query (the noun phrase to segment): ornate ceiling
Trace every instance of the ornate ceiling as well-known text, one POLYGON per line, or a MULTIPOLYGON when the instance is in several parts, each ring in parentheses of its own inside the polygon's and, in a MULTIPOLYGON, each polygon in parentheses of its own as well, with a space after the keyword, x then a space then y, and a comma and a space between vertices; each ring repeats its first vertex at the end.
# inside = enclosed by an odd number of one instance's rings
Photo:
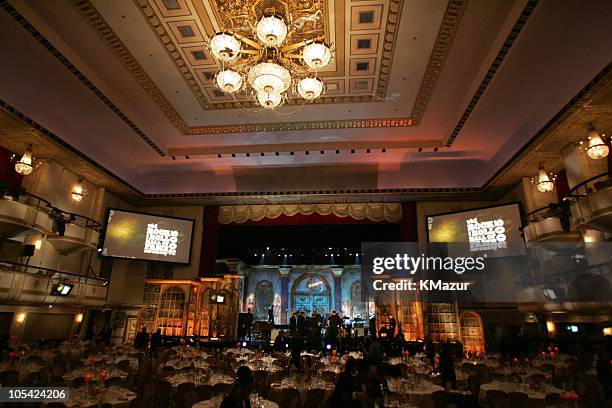
MULTIPOLYGON (((596 105, 589 99, 605 92, 612 52, 609 46, 611 6, 606 0, 594 0, 588 9, 571 2, 482 0, 303 0, 287 2, 288 12, 297 7, 312 10, 301 29, 322 31, 335 50, 335 59, 322 75, 326 83, 325 94, 315 103, 285 106, 278 111, 253 114, 240 109, 212 85, 217 66, 205 43, 216 31, 231 27, 238 32, 244 23, 240 17, 256 0, 71 0, 64 2, 41 2, 33 0, 0 0, 0 36, 7 63, 0 66, 0 99, 7 121, 24 120, 32 138, 46 139, 78 156, 99 175, 80 169, 74 170, 96 178, 110 177, 108 187, 122 194, 170 198, 266 196, 298 197, 307 193, 330 197, 344 192, 372 196, 482 192, 484 188, 503 189, 531 170, 535 159, 525 162, 530 141, 537 144, 538 160, 546 154, 558 159, 561 146, 572 137, 553 143, 563 121, 581 122, 584 116, 596 121, 610 109, 605 97, 596 105)), ((11 138, 3 138, 0 144, 19 152, 28 140, 28 131, 14 131, 11 138)), ((37 152, 39 157, 55 157, 57 150, 37 152)), ((279 0, 263 0, 279 5, 279 0)))

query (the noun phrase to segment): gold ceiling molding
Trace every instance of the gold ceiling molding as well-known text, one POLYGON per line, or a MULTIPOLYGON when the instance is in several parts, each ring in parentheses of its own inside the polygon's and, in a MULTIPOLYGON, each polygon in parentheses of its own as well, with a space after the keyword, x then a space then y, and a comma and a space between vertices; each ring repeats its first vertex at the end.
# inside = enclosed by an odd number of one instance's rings
POLYGON ((219 221, 221 224, 238 223, 243 223, 249 221, 259 221, 265 218, 274 219, 282 215, 289 216, 293 216, 298 214, 307 215, 317 214, 322 215, 333 215, 344 218, 349 217, 358 220, 362 220, 366 219, 377 222, 385 221, 394 223, 400 221, 402 217, 402 209, 400 203, 332 203, 310 204, 301 203, 299 204, 280 204, 219 206, 219 221))
POLYGON ((522 177, 530 177, 537 173, 539 164, 541 161, 547 169, 554 170, 562 168, 562 159, 561 150, 567 146, 577 143, 581 134, 585 136, 587 123, 591 122, 601 129, 612 129, 612 116, 607 113, 612 107, 612 64, 609 64, 594 78, 541 128, 518 152, 487 181, 483 188, 488 189, 504 188, 520 181, 522 177), (604 102, 600 104, 593 104, 595 98, 604 102))
POLYGON ((412 120, 408 119, 396 118, 398 119, 374 119, 352 120, 302 121, 304 122, 281 122, 257 124, 242 124, 215 126, 190 127, 185 134, 190 135, 215 134, 252 132, 286 131, 305 130, 328 129, 374 128, 387 127, 408 127, 413 125, 412 120))
POLYGON ((437 82, 441 71, 454 39, 455 35, 464 12, 467 6, 468 0, 450 0, 447 7, 433 50, 416 98, 411 115, 413 120, 417 125, 424 115, 425 111, 437 82))
POLYGON ((11 5, 5 0, 0 0, 0 7, 10 16, 57 60, 63 65, 87 88, 121 120, 136 133, 139 138, 150 146, 159 156, 164 157, 166 156, 165 152, 146 134, 98 88, 75 66, 47 39, 22 15, 11 5))
POLYGON ((96 32, 98 35, 113 52, 119 60, 141 85, 145 91, 159 107, 162 111, 181 132, 188 128, 186 123, 147 74, 143 68, 127 49, 123 42, 120 40, 101 15, 89 0, 71 0, 73 5, 96 32))
MULTIPOLYGON (((184 134, 191 135, 233 133, 239 128, 239 132, 250 132, 263 127, 268 130, 332 129, 339 128, 416 126, 422 117, 437 81, 468 0, 450 0, 446 11, 410 117, 396 119, 392 118, 357 120, 342 120, 319 122, 302 122, 291 127, 286 123, 207 126, 188 127, 185 121, 165 97, 89 0, 71 0, 92 28, 116 55, 179 131, 184 134)), ((403 0, 389 0, 387 18, 382 36, 382 53, 379 73, 373 95, 336 96, 332 95, 322 96, 317 103, 367 103, 384 101, 391 73, 391 65, 398 33, 403 0)), ((133 0, 155 33, 198 100, 204 109, 233 109, 237 106, 232 102, 210 103, 185 61, 171 40, 170 35, 161 23, 161 19, 148 0, 133 0)))

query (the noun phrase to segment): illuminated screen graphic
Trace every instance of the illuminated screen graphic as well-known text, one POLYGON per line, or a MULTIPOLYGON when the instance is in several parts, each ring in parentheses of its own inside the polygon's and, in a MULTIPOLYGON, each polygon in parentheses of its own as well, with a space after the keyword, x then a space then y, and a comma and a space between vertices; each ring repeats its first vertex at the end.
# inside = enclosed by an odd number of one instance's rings
POLYGON ((109 212, 102 252, 104 256, 188 264, 190 260, 190 255, 193 226, 193 220, 138 213, 112 209, 109 212))
POLYGON ((427 217, 427 224, 429 241, 433 243, 469 243, 470 252, 487 252, 494 256, 498 253, 508 256, 523 254, 522 250, 519 254, 515 249, 509 251, 509 243, 520 243, 524 242, 520 232, 521 220, 518 204, 505 205, 478 209, 448 214, 436 215, 427 217))

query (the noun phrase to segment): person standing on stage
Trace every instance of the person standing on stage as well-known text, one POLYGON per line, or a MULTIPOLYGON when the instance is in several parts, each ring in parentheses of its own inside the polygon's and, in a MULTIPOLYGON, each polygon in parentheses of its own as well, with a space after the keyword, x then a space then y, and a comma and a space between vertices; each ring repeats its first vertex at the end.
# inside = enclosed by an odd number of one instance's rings
POLYGON ((252 309, 248 307, 245 319, 245 332, 249 339, 250 340, 252 340, 252 327, 254 319, 254 316, 251 310, 252 309))
POLYGON ((327 341, 331 344, 337 345, 338 330, 340 325, 341 318, 338 315, 334 309, 328 319, 327 341))
POLYGON ((295 333, 297 326, 297 321, 296 314, 294 311, 291 315, 289 322, 290 328, 290 332, 291 334, 295 333))
POLYGON ((268 322, 274 324, 274 306, 272 305, 271 304, 268 310, 268 322))

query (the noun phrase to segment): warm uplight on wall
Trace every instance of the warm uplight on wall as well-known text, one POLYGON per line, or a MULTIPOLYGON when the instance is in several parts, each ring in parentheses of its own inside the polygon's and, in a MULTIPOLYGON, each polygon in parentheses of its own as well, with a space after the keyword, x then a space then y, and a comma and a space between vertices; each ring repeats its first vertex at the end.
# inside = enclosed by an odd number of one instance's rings
POLYGON ((16 320, 18 324, 22 324, 25 320, 26 316, 26 313, 24 312, 20 312, 22 313, 17 314, 16 320))
POLYGON ((77 323, 81 323, 83 319, 83 314, 81 313, 79 313, 75 315, 75 322, 77 323))
POLYGON ((547 329, 548 333, 552 334, 556 332, 556 327, 555 323, 551 321, 547 321, 546 324, 547 329))
POLYGON ((612 336, 612 327, 607 327, 603 329, 603 335, 606 336, 612 336))
POLYGON ((609 146, 604 142, 602 138, 591 123, 589 123, 587 128, 589 133, 588 134, 588 141, 586 149, 586 152, 589 157, 596 160, 604 158, 608 156, 609 152, 609 146))
POLYGON ((544 168, 542 164, 540 164, 537 179, 533 178, 532 177, 531 181, 536 187, 540 192, 544 193, 553 191, 554 187, 554 181, 557 177, 552 173, 549 175, 544 168))
POLYGON ((78 202, 76 203, 81 202, 86 195, 86 191, 83 186, 82 181, 80 178, 75 185, 73 187, 71 193, 71 197, 73 201, 78 202))
POLYGON ((42 240, 39 238, 34 241, 35 250, 39 251, 41 249, 42 245, 42 240))
POLYGON ((16 172, 22 175, 27 175, 31 174, 33 170, 33 166, 32 149, 31 145, 28 146, 22 157, 20 159, 14 166, 16 172))

